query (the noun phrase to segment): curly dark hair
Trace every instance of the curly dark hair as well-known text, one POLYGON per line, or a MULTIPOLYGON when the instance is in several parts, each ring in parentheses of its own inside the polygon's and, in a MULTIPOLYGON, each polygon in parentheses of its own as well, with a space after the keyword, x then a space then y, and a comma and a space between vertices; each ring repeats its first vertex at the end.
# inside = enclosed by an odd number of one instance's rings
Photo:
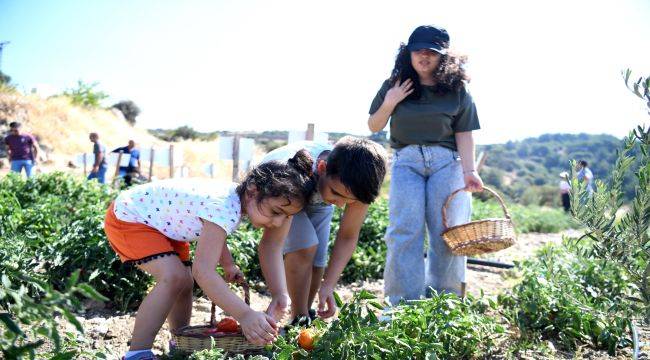
POLYGON ((243 198, 247 190, 253 185, 257 188, 257 199, 258 206, 265 198, 280 197, 285 198, 288 202, 297 201, 303 206, 307 204, 315 188, 316 183, 312 173, 313 160, 306 150, 301 150, 286 162, 276 161, 271 161, 263 163, 251 169, 245 178, 237 188, 238 195, 243 198))
MULTIPOLYGON (((469 81, 470 79, 465 70, 464 65, 467 60, 467 56, 458 54, 448 50, 446 55, 440 55, 440 61, 437 69, 433 76, 436 83, 435 92, 439 94, 444 94, 453 91, 459 91, 464 85, 464 81, 469 81)), ((420 98, 421 94, 421 86, 418 75, 411 63, 411 55, 406 44, 401 43, 389 81, 391 87, 398 81, 403 81, 407 79, 411 79, 413 83, 413 87, 414 91, 407 97, 407 100, 416 100, 420 98)))

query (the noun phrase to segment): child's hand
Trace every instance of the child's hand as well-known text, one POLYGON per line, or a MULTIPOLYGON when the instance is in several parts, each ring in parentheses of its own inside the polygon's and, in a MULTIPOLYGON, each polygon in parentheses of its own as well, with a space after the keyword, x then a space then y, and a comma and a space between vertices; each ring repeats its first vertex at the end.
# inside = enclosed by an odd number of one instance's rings
POLYGON ((255 311, 251 309, 251 310, 244 314, 244 315, 240 321, 240 325, 244 334, 248 341, 255 345, 263 345, 270 344, 276 340, 277 334, 277 325, 274 319, 265 313, 259 311, 255 311))
POLYGON ((224 273, 224 278, 226 282, 234 283, 238 283, 244 279, 244 275, 242 271, 235 265, 234 264, 229 266, 223 267, 224 273))
POLYGON ((287 313, 287 311, 290 301, 290 297, 286 294, 282 294, 273 298, 266 311, 266 313, 273 317, 277 321, 281 321, 287 313))
POLYGON ((333 289, 323 286, 322 285, 318 292, 318 309, 317 313, 319 317, 323 318, 327 318, 335 315, 337 308, 333 293, 333 289))

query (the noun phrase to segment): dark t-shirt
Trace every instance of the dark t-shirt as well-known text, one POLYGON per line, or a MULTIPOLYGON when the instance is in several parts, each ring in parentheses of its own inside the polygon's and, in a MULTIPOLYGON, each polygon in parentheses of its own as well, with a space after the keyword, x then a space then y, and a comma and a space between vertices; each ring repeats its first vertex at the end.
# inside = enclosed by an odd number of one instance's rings
POLYGON ((16 160, 34 160, 34 155, 32 149, 32 147, 35 141, 32 135, 27 133, 23 133, 19 135, 9 135, 5 137, 4 141, 11 151, 11 161, 16 160))
POLYGON ((121 152, 125 154, 130 154, 129 166, 125 167, 120 167, 120 169, 123 169, 128 171, 132 171, 136 169, 138 165, 138 161, 140 157, 140 152, 138 149, 134 148, 130 150, 129 150, 128 146, 123 146, 125 147, 119 147, 112 151, 113 153, 117 153, 121 152))
MULTIPOLYGON (((458 92, 449 92, 443 95, 436 93, 434 86, 422 86, 422 94, 419 100, 404 100, 397 105, 390 118, 390 139, 391 147, 398 149, 410 145, 439 145, 453 150, 457 150, 455 138, 455 133, 480 129, 480 126, 475 105, 471 96, 464 87, 458 92)), ((374 114, 381 106, 387 92, 390 88, 389 81, 385 80, 370 106, 369 114, 374 114)))
MULTIPOLYGON (((102 166, 107 166, 107 158, 106 147, 100 143, 96 142, 93 147, 93 155, 94 153, 96 157, 99 152, 103 153, 103 155, 102 160, 101 160, 99 165, 102 166)), ((94 158, 93 160, 93 165, 94 163, 94 158)))

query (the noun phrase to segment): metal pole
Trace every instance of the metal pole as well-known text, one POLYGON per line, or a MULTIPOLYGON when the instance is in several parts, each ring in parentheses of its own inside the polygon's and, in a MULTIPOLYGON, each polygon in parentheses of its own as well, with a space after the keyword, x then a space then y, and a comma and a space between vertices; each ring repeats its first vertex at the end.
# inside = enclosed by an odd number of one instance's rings
POLYGON ((2 69, 1 64, 2 66, 2 51, 4 46, 10 43, 9 41, 4 41, 6 42, 0 42, 0 70, 2 69))
POLYGON ((154 149, 152 146, 150 155, 149 172, 149 181, 152 181, 153 170, 154 160, 154 149))
POLYGON ((233 160, 233 169, 232 178, 233 182, 237 182, 239 178, 239 145, 240 135, 236 133, 233 137, 233 152, 232 156, 233 160))
POLYGON ((169 177, 170 179, 174 177, 174 153, 174 146, 172 143, 169 148, 169 177))
POLYGON ((312 141, 314 140, 315 132, 315 125, 312 123, 308 123, 305 140, 312 141))
POLYGON ((488 260, 484 260, 472 258, 468 258, 467 261, 468 264, 484 266, 497 268, 508 269, 514 268, 514 264, 504 263, 488 260))

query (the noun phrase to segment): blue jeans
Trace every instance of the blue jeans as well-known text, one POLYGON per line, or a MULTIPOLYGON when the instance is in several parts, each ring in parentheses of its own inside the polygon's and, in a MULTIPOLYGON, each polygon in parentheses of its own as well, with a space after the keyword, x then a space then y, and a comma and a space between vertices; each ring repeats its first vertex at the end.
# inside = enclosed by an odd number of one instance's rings
POLYGON ((21 173, 21 172, 24 167, 27 178, 30 178, 31 176, 32 169, 34 165, 32 160, 13 160, 9 163, 11 163, 11 171, 19 173, 21 173))
MULTIPOLYGON (((442 208, 447 197, 455 190, 464 186, 461 162, 457 152, 440 146, 429 146, 411 145, 395 151, 393 160, 389 201, 389 223, 385 239, 387 246, 387 256, 384 274, 385 284, 385 295, 393 306, 403 299, 408 300, 417 299, 426 294, 426 290, 431 287, 437 290, 460 294, 461 282, 465 282, 466 257, 454 256, 444 242, 440 234, 446 229, 442 221, 442 208), (428 245, 426 267, 424 256, 425 229, 428 229, 428 245)), ((455 196, 447 210, 449 226, 465 223, 471 219, 471 197, 469 193, 461 192, 455 196)))
POLYGON ((105 176, 107 169, 107 167, 108 166, 104 165, 99 167, 98 171, 96 173, 92 173, 92 172, 89 174, 87 179, 89 180, 93 179, 97 179, 99 183, 104 184, 105 184, 105 176))

